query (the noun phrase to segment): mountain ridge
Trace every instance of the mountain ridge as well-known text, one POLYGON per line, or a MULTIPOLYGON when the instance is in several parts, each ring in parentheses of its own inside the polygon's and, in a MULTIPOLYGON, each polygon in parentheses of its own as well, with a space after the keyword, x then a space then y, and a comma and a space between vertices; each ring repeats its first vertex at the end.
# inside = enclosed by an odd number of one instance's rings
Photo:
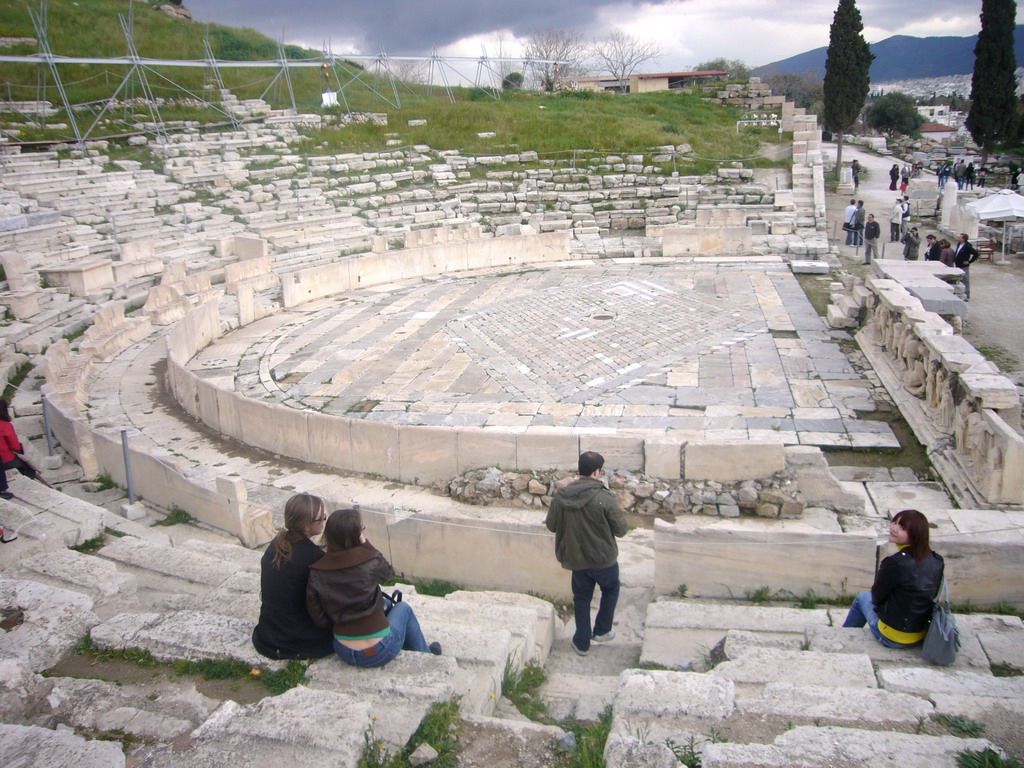
MULTIPOLYGON (((974 62, 974 49, 978 36, 957 37, 951 36, 918 37, 896 35, 869 45, 876 57, 870 71, 871 81, 877 83, 895 80, 972 74, 974 62)), ((823 78, 827 47, 821 47, 755 68, 751 74, 762 77, 785 73, 808 74, 823 78)), ((1024 61, 1024 25, 1016 25, 1014 35, 1017 63, 1024 61)))

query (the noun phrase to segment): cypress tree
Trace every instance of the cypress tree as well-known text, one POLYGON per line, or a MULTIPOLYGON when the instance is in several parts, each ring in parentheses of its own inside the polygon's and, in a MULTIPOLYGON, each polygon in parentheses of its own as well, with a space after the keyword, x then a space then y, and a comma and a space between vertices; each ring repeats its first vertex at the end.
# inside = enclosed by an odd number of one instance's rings
POLYGON ((830 41, 828 46, 823 87, 824 103, 823 123, 826 128, 837 134, 837 153, 836 174, 838 178, 842 160, 842 134, 854 124, 864 104, 869 91, 869 70, 874 56, 862 34, 863 26, 861 15, 853 0, 840 0, 830 28, 830 41))
POLYGON ((990 152, 996 144, 1014 138, 1016 116, 1014 32, 1015 28, 1016 4, 1014 0, 982 0, 981 28, 975 48, 975 62, 972 79, 971 106, 966 122, 967 129, 982 151, 982 164, 986 163, 990 152))

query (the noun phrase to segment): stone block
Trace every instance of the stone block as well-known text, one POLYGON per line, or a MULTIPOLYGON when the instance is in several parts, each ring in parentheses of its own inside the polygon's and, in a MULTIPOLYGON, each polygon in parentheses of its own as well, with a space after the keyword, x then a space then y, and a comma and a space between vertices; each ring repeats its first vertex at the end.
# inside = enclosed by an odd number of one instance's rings
POLYGON ((350 427, 353 472, 378 474, 394 480, 400 479, 400 468, 399 427, 390 424, 352 419, 350 427))
POLYGON ((768 683, 757 697, 743 698, 736 703, 738 712, 791 719, 821 721, 836 725, 857 725, 861 722, 914 724, 934 713, 934 707, 929 701, 912 696, 876 689, 847 689, 838 697, 834 688, 822 686, 804 686, 784 683, 768 683))
POLYGON ((110 741, 89 741, 70 730, 56 730, 34 726, 0 724, 0 764, 14 768, 27 767, 31 765, 72 766, 79 768, 125 768, 125 756, 119 743, 110 741))
MULTIPOLYGON (((656 521, 654 535, 655 561, 655 594, 670 594, 681 584, 687 584, 691 591, 708 597, 729 598, 767 585, 800 594, 812 589, 821 594, 838 593, 844 584, 870 585, 873 578, 876 546, 874 535, 856 536, 844 534, 836 527, 823 529, 816 521, 760 520, 741 518, 733 520, 723 518, 714 523, 690 530, 684 525, 656 521), (811 559, 793 554, 804 550, 822 555, 811 559)), ((834 516, 830 515, 831 525, 835 526, 834 516)))
POLYGON ((957 755, 963 750, 980 751, 992 745, 985 739, 963 739, 952 736, 931 736, 894 732, 835 727, 798 726, 776 737, 773 744, 755 744, 709 743, 703 747, 702 762, 703 768, 792 768, 808 766, 864 766, 876 763, 881 755, 899 755, 904 764, 932 768, 957 768, 957 755))
POLYGON ((579 452, 595 451, 603 456, 605 460, 605 471, 610 472, 614 470, 642 471, 644 463, 644 439, 624 436, 580 434, 579 439, 579 452))
POLYGON ((827 261, 809 260, 791 260, 790 265, 791 269, 794 274, 829 274, 830 268, 827 261))
POLYGON ((732 682, 711 676, 680 672, 629 669, 621 674, 613 705, 616 717, 633 717, 656 718, 688 716, 717 720, 724 719, 733 713, 735 690, 732 682))
POLYGON ((453 478, 458 474, 457 451, 458 433, 450 429, 426 427, 399 427, 400 478, 402 482, 423 485, 430 485, 436 480, 453 478))
POLYGON ((577 470, 580 451, 578 435, 567 434, 551 434, 526 432, 517 436, 517 444, 516 467, 519 471, 556 469, 577 470))
POLYGON ((811 651, 789 651, 764 648, 752 649, 740 658, 721 663, 707 674, 740 684, 752 684, 785 683, 799 685, 823 686, 833 688, 873 688, 877 686, 871 661, 866 655, 829 654, 811 651))
POLYGON ((458 430, 457 457, 457 474, 463 474, 470 470, 494 466, 507 470, 516 468, 517 434, 495 430, 458 430))
POLYGON ((785 448, 780 444, 734 443, 688 443, 684 449, 684 478, 695 480, 711 480, 721 482, 736 482, 748 479, 766 478, 785 468, 785 448))

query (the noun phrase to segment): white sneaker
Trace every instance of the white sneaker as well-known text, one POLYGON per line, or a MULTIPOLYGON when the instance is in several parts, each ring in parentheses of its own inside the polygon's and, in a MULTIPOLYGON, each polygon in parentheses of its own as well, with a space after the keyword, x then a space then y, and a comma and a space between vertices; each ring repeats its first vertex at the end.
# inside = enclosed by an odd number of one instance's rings
POLYGON ((573 639, 570 639, 570 645, 572 649, 577 655, 582 656, 586 656, 590 650, 581 650, 575 643, 573 639))
POLYGON ((615 638, 616 634, 614 629, 610 629, 607 633, 599 635, 593 635, 591 639, 593 643, 594 642, 598 642, 598 643, 611 641, 615 638))

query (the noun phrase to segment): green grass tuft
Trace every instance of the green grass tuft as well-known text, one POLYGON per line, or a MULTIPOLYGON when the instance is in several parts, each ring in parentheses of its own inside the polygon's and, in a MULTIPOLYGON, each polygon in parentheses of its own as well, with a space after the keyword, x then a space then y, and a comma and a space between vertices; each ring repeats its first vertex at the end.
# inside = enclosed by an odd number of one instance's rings
POLYGON ((575 735, 577 744, 576 749, 566 756, 560 768, 605 768, 604 753, 605 746, 611 727, 611 706, 605 708, 598 720, 593 722, 579 721, 570 719, 562 722, 561 726, 575 735))
POLYGON ((773 593, 770 586, 765 585, 753 590, 747 590, 745 594, 747 600, 756 604, 761 604, 770 602, 773 598, 773 593))
POLYGON ((932 715, 933 721, 948 728, 953 735, 963 738, 977 738, 982 736, 985 731, 984 725, 975 721, 968 717, 942 714, 932 715))
POLYGON ((546 706, 539 694, 539 690, 546 679, 546 673, 543 667, 531 664, 517 669, 510 658, 506 660, 503 673, 501 693, 513 703, 519 712, 533 721, 549 724, 553 722, 548 714, 546 706))
POLYGON ((968 751, 960 752, 957 756, 957 768, 1021 768, 1020 763, 1016 760, 1008 757, 1004 757, 990 747, 982 751, 968 751))
POLYGON ((105 535, 102 533, 77 545, 68 548, 83 554, 93 554, 103 546, 105 541, 105 535))
POLYGON ((194 518, 184 510, 176 506, 172 506, 167 514, 163 519, 155 521, 152 526, 170 526, 182 524, 190 524, 194 522, 194 518))

